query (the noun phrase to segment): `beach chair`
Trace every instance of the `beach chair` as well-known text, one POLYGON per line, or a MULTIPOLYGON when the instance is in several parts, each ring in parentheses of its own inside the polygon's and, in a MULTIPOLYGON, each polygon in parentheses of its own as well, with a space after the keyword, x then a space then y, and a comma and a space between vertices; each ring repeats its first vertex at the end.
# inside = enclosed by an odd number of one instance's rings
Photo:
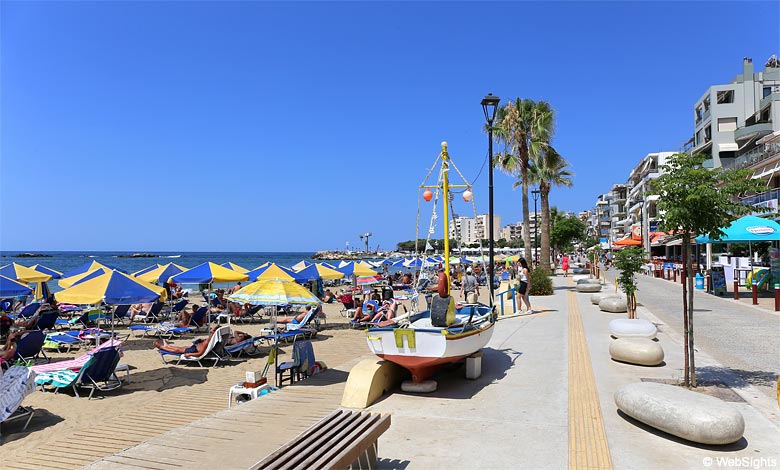
POLYGON ((70 352, 73 348, 77 349, 81 347, 82 343, 77 336, 70 334, 72 332, 64 332, 62 333, 51 333, 47 334, 42 348, 45 350, 53 350, 59 352, 70 352))
POLYGON ((262 353, 257 344, 262 340, 258 337, 251 337, 241 342, 233 345, 225 345, 224 350, 233 358, 239 358, 243 355, 250 356, 256 356, 262 353))
POLYGON ((342 305, 340 312, 343 317, 349 318, 355 314, 355 309, 354 298, 352 294, 343 294, 338 298, 342 305))
POLYGON ((107 347, 94 352, 78 372, 71 370, 65 370, 39 373, 35 380, 35 384, 45 391, 47 386, 53 387, 55 393, 64 388, 72 388, 77 398, 81 396, 77 393, 79 388, 90 388, 89 400, 96 391, 106 392, 120 388, 124 382, 115 374, 120 358, 119 350, 115 347, 107 347))
POLYGON ((45 333, 40 330, 31 330, 23 333, 17 342, 17 347, 14 359, 18 359, 25 362, 32 361, 36 363, 41 362, 49 362, 50 360, 42 350, 42 347, 46 337, 45 333), (42 354, 43 358, 39 358, 42 354))
POLYGON ((153 304, 149 311, 149 312, 137 314, 134 317, 134 321, 138 321, 147 323, 154 322, 159 322, 160 318, 159 316, 165 304, 158 301, 153 304))
POLYGON ((6 424, 18 420, 24 420, 25 424, 22 428, 23 432, 27 428, 33 416, 34 412, 33 408, 20 406, 24 397, 35 390, 35 379, 36 373, 23 366, 12 366, 0 376, 0 423, 6 424))
POLYGON ((182 299, 172 306, 169 316, 169 319, 173 321, 178 314, 188 305, 189 301, 188 299, 182 299))
POLYGON ((277 365, 276 370, 276 386, 281 387, 286 380, 291 384, 304 378, 308 377, 310 369, 315 363, 315 359, 313 347, 310 340, 300 340, 293 342, 292 361, 283 362, 277 365), (287 374, 287 378, 285 380, 285 374, 287 374))
POLYGON ((54 328, 59 315, 59 311, 55 309, 50 309, 52 310, 43 311, 39 313, 35 323, 30 329, 49 330, 54 328))
POLYGON ((105 320, 106 318, 105 314, 101 309, 84 310, 79 316, 67 320, 61 319, 57 319, 55 324, 60 327, 70 329, 77 328, 79 329, 88 328, 97 324, 101 320, 105 320))
POLYGON ((196 362, 199 367, 203 367, 202 361, 213 360, 215 366, 222 360, 230 360, 230 355, 225 351, 224 346, 231 333, 231 328, 228 326, 224 326, 217 329, 211 337, 207 346, 203 353, 198 356, 186 356, 183 354, 173 353, 161 350, 158 351, 164 364, 170 364, 165 358, 174 355, 177 359, 176 365, 180 365, 182 362, 187 363, 196 362))
POLYGON ((113 321, 115 326, 118 323, 124 326, 126 320, 128 325, 131 322, 130 317, 130 305, 118 305, 114 308, 113 315, 113 321))
POLYGON ((71 360, 67 360, 37 365, 30 366, 30 369, 37 373, 49 372, 65 370, 71 370, 78 371, 84 366, 94 353, 100 350, 111 347, 120 348, 122 344, 122 341, 115 339, 110 339, 79 357, 71 360))
POLYGON ((8 314, 9 317, 15 320, 19 318, 29 318, 33 316, 37 311, 40 307, 40 303, 35 302, 27 305, 22 308, 18 313, 14 314, 8 314))

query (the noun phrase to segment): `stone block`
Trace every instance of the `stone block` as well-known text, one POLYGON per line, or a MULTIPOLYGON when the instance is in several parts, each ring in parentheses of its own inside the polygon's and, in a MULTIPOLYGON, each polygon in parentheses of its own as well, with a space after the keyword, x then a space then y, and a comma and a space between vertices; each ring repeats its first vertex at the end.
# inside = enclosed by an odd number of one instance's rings
POLYGON ((586 293, 599 292, 601 289, 601 285, 592 283, 578 283, 576 287, 577 292, 582 292, 586 293))
POLYGON ((625 414, 647 425, 686 440, 706 445, 723 445, 732 443, 741 439, 744 433, 745 425, 743 416, 734 406, 717 398, 688 390, 678 386, 649 382, 627 384, 615 392, 614 399, 616 406, 625 414))
POLYGON ((620 297, 608 297, 601 300, 598 305, 600 310, 613 313, 622 313, 627 312, 627 302, 625 296, 620 297))
POLYGON ((617 361, 646 366, 656 366, 662 363, 664 359, 664 351, 660 344, 650 339, 644 338, 620 338, 611 343, 609 349, 610 356, 617 361))
POLYGON ((625 295, 619 292, 599 292, 591 295, 591 303, 595 305, 599 304, 601 300, 612 297, 620 297, 625 295))
POLYGON ((649 321, 644 319, 615 319, 609 322, 609 331, 610 335, 616 338, 645 338, 654 339, 657 334, 657 329, 655 325, 649 321))

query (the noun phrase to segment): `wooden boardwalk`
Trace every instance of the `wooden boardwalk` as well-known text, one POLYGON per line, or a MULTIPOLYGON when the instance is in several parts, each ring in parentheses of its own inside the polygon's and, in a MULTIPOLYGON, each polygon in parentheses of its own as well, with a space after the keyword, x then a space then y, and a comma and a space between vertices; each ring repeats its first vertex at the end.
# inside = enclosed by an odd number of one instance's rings
MULTIPOLYGON (((187 468, 247 468, 253 465, 339 406, 349 369, 360 359, 356 359, 338 368, 328 370, 311 378, 257 399, 203 418, 106 457, 86 467, 90 469, 134 468, 164 470, 187 468)), ((218 398, 226 405, 227 401, 227 387, 218 398)))
POLYGON ((612 465, 606 435, 586 339, 575 292, 571 289, 568 294, 569 378, 569 450, 568 469, 573 470, 585 469, 604 470, 612 470, 612 465))

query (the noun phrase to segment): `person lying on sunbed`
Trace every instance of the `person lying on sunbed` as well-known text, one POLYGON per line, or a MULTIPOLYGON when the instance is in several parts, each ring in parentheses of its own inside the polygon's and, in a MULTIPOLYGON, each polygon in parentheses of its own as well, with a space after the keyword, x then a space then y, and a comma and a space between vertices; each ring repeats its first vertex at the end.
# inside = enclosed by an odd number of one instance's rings
POLYGON ((306 305, 303 312, 291 318, 287 318, 277 319, 277 323, 282 324, 292 323, 293 324, 299 324, 305 319, 312 307, 310 305, 306 305))
POLYGON ((0 358, 10 362, 14 357, 16 352, 18 339, 20 338, 23 332, 19 331, 15 331, 17 332, 10 333, 6 342, 5 345, 0 345, 0 358))
POLYGON ((227 341, 227 346, 238 344, 253 337, 249 334, 244 332, 239 331, 235 331, 229 338, 227 341))
POLYGON ((375 311, 375 307, 373 303, 365 303, 362 305, 357 307, 355 314, 352 319, 352 321, 360 323, 369 321, 373 318, 376 313, 375 311))
POLYGON ((370 320, 375 323, 384 320, 390 320, 395 318, 399 303, 394 299, 390 300, 385 300, 382 305, 377 311, 377 313, 370 320))
POLYGON ((156 348, 160 350, 183 355, 186 357, 193 357, 202 356, 206 350, 211 339, 219 327, 219 325, 213 325, 210 330, 210 334, 208 338, 195 340, 190 347, 176 346, 172 345, 163 339, 162 341, 157 340, 153 343, 156 348))

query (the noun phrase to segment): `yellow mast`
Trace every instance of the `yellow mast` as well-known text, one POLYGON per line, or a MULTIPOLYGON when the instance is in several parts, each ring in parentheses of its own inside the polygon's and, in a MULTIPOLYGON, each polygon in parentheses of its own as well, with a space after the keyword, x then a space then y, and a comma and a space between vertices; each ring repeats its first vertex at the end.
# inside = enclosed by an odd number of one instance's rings
POLYGON ((445 273, 447 281, 447 290, 449 291, 451 284, 450 274, 449 237, 449 216, 448 212, 449 206, 449 180, 448 182, 449 165, 448 161, 449 157, 447 148, 448 144, 444 140, 441 144, 442 150, 441 155, 442 159, 443 177, 444 212, 443 210, 444 220, 444 243, 445 273))

